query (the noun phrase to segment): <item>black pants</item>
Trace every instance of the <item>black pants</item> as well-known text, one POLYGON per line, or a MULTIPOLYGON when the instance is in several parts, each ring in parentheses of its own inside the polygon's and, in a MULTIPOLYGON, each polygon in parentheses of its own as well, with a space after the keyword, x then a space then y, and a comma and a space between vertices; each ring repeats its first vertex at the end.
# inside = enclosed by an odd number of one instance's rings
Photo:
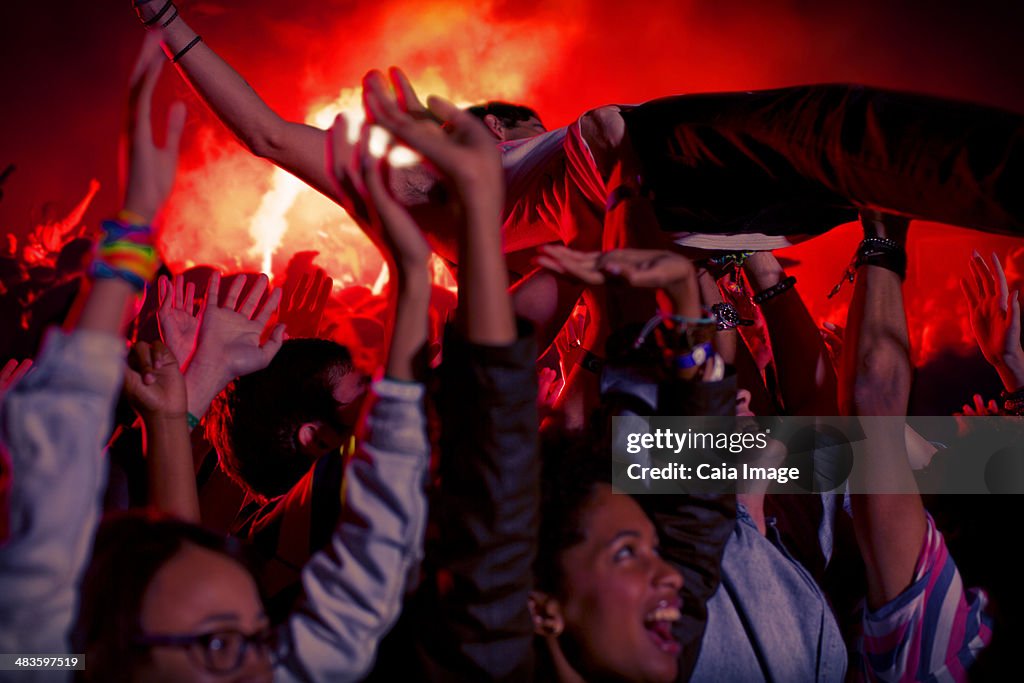
POLYGON ((856 218, 857 209, 870 208, 920 219, 1014 235, 1024 235, 1024 116, 988 107, 937 98, 849 85, 819 85, 740 93, 685 95, 651 101, 623 112, 627 127, 644 170, 644 182, 653 191, 655 208, 663 231, 715 233, 817 234, 856 218))

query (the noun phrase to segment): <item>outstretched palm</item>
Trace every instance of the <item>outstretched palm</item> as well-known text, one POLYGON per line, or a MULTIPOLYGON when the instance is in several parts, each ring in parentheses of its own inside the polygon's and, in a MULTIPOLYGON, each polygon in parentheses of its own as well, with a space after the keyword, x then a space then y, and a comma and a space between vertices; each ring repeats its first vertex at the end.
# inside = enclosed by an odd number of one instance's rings
POLYGON ((962 279, 961 284, 969 304, 971 325, 980 348, 987 361, 997 367, 1011 365, 1024 369, 1024 351, 1021 347, 1020 305, 1017 290, 1009 294, 1006 278, 997 256, 992 254, 992 269, 976 251, 970 261, 971 276, 962 279))
POLYGON ((215 273, 211 278, 208 288, 205 308, 198 335, 198 341, 191 365, 228 380, 266 368, 283 343, 284 325, 277 326, 267 340, 261 344, 264 328, 280 302, 281 292, 278 288, 270 294, 265 304, 257 311, 261 298, 269 283, 265 275, 260 276, 244 300, 235 307, 247 279, 244 275, 237 276, 229 288, 223 302, 219 301, 220 275, 215 273))

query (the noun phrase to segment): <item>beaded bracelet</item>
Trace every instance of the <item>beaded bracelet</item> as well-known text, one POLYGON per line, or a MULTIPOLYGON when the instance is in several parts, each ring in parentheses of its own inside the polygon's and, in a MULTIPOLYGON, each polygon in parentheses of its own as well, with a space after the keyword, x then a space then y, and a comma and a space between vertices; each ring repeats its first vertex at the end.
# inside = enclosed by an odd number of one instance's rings
POLYGON ((118 278, 124 280, 140 291, 154 278, 160 265, 158 253, 152 243, 153 239, 152 230, 149 226, 131 225, 122 221, 108 220, 102 222, 101 226, 105 234, 97 246, 93 262, 90 267, 89 274, 93 279, 113 279, 118 278))
POLYGON ((795 276, 790 275, 784 278, 774 285, 760 292, 753 297, 753 303, 760 305, 790 289, 795 285, 797 280, 795 276))

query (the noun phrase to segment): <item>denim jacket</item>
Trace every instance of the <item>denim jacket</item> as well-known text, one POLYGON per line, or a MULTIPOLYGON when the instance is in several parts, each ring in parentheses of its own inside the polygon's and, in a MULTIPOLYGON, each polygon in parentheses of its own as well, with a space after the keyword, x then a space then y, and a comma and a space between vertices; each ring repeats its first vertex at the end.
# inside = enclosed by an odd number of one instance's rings
POLYGON ((691 682, 710 681, 840 682, 844 680, 847 658, 845 644, 828 602, 809 573, 785 551, 772 519, 766 537, 761 534, 742 505, 738 505, 738 520, 722 559, 721 585, 708 604, 708 617, 700 652, 691 682))

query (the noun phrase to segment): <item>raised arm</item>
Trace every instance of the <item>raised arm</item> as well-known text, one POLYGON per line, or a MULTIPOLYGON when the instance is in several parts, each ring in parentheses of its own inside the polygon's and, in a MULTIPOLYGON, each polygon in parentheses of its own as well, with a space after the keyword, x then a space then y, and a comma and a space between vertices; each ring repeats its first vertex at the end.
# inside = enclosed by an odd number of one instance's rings
MULTIPOLYGON (((360 168, 360 199, 368 208, 376 243, 381 246, 392 276, 390 294, 395 310, 384 379, 374 384, 364 421, 359 425, 357 453, 346 467, 342 517, 329 546, 315 555, 302 572, 307 601, 302 610, 290 616, 286 631, 294 652, 286 663, 290 676, 300 680, 359 681, 372 665, 378 643, 397 620, 407 582, 421 559, 426 516, 425 479, 429 454, 423 398, 424 351, 427 341, 429 293, 428 246, 415 223, 385 187, 386 164, 369 156, 367 129, 355 150, 355 167, 360 168)), ((344 130, 343 118, 335 126, 344 130)))
POLYGON ((155 148, 151 136, 150 99, 163 60, 154 44, 145 46, 133 73, 127 138, 129 145, 128 185, 121 220, 104 222, 105 233, 89 272, 92 285, 86 288, 66 331, 52 331, 32 371, 4 398, 0 420, 3 447, 9 452, 15 477, 8 503, 12 534, 0 551, 0 652, 57 653, 69 651, 66 640, 77 603, 78 584, 90 551, 107 469, 101 452, 111 424, 113 403, 121 383, 126 345, 122 336, 127 301, 152 277, 157 265, 150 224, 172 186, 183 109, 172 110, 167 149, 155 148))
POLYGON ((153 0, 134 4, 141 22, 153 22, 146 27, 160 34, 168 58, 174 62, 181 74, 214 113, 253 154, 267 159, 298 177, 323 194, 340 202, 333 190, 324 163, 324 131, 307 125, 287 121, 273 111, 238 73, 201 39, 198 33, 189 26, 176 6, 164 0, 153 0))
POLYGON ((145 435, 146 461, 149 503, 153 508, 193 523, 200 523, 199 504, 187 416, 187 402, 185 384, 177 359, 167 346, 158 341, 152 345, 139 341, 133 348, 125 375, 124 392, 142 419, 145 435))
MULTIPOLYGON (((877 607, 892 600, 911 584, 926 530, 925 512, 907 458, 903 420, 908 406, 910 383, 909 339, 903 301, 901 274, 885 266, 898 259, 906 241, 906 220, 875 218, 863 219, 866 240, 888 240, 875 249, 883 255, 867 261, 857 269, 854 293, 849 312, 842 362, 843 384, 840 403, 845 413, 867 417, 894 416, 891 420, 864 419, 867 448, 863 450, 858 485, 913 493, 881 493, 853 496, 854 527, 867 569, 869 607, 877 607)), ((870 245, 860 251, 865 253, 876 248, 870 245)))
POLYGON ((532 628, 528 607, 538 519, 538 483, 535 348, 529 329, 517 330, 500 243, 502 183, 500 162, 490 134, 480 122, 441 99, 429 99, 430 110, 451 129, 447 135, 434 124, 414 118, 390 96, 380 73, 367 77, 367 105, 375 121, 424 156, 442 172, 461 209, 453 230, 458 236, 460 297, 455 327, 446 337, 439 410, 442 419, 440 504, 436 519, 445 531, 430 559, 432 566, 443 568, 444 575, 423 588, 427 595, 416 616, 420 660, 425 680, 528 680, 532 666, 532 628))
POLYGON ((744 269, 754 291, 754 300, 760 307, 766 322, 779 378, 780 390, 787 414, 796 415, 830 415, 836 412, 837 378, 825 344, 803 300, 795 288, 795 278, 788 275, 772 252, 755 252, 744 262, 744 269))

